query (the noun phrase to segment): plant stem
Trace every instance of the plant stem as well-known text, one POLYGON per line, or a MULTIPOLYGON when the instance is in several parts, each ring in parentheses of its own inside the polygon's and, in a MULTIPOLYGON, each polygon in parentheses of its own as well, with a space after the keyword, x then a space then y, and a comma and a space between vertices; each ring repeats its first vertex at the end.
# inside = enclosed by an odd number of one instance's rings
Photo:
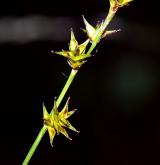
MULTIPOLYGON (((43 126, 34 142, 29 151, 22 164, 23 165, 28 165, 29 162, 33 155, 39 144, 42 139, 42 138, 47 130, 48 129, 44 126, 43 126)), ((61 93, 58 98, 56 102, 57 107, 57 109, 63 99, 66 93, 74 79, 74 78, 76 75, 78 71, 79 70, 75 70, 73 68, 66 83, 64 87, 61 92, 61 93)))
POLYGON ((58 108, 60 104, 64 97, 72 82, 78 71, 79 70, 76 70, 72 69, 72 70, 69 77, 68 78, 68 79, 63 89, 56 102, 56 105, 58 108))
MULTIPOLYGON (((96 39, 95 39, 87 53, 87 55, 90 55, 91 53, 97 45, 99 42, 101 38, 101 37, 109 23, 112 19, 116 12, 112 12, 114 11, 110 8, 109 13, 104 22, 101 30, 97 35, 96 39)), ((38 146, 47 129, 45 126, 43 126, 34 142, 29 151, 27 155, 22 164, 23 165, 28 165, 29 162, 38 146)), ((72 70, 67 81, 58 98, 56 102, 57 107, 59 107, 60 104, 69 88, 74 79, 74 78, 76 75, 78 71, 79 70, 76 70, 72 69, 72 70)))
POLYGON ((105 19, 104 23, 103 24, 102 31, 106 31, 105 30, 115 15, 118 10, 118 7, 115 11, 112 7, 110 7, 109 12, 106 18, 105 19))
POLYGON ((45 126, 43 126, 40 131, 32 146, 29 151, 27 155, 22 164, 23 165, 28 165, 29 162, 33 155, 41 140, 47 130, 45 126))

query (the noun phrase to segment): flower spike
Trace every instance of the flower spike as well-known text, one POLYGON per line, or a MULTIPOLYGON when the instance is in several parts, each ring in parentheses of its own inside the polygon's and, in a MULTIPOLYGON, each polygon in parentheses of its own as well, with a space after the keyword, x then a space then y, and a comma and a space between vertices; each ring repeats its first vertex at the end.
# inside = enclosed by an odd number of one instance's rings
POLYGON ((83 43, 79 45, 75 37, 73 30, 71 28, 71 37, 69 45, 69 51, 65 51, 63 50, 59 52, 53 52, 56 54, 66 57, 68 60, 69 65, 74 69, 78 69, 85 63, 87 58, 91 57, 91 55, 89 55, 85 54, 86 48, 89 42, 89 39, 88 39, 83 43))
POLYGON ((53 141, 56 134, 58 135, 60 133, 62 134, 70 140, 72 140, 69 136, 65 128, 67 128, 73 131, 78 132, 80 132, 75 128, 73 127, 67 119, 72 115, 74 114, 76 110, 68 111, 68 107, 70 98, 69 97, 66 103, 61 112, 58 112, 57 106, 56 105, 56 101, 54 102, 54 106, 52 110, 51 114, 48 113, 45 106, 43 104, 43 116, 44 124, 47 128, 49 134, 50 142, 50 143, 53 147, 53 141))

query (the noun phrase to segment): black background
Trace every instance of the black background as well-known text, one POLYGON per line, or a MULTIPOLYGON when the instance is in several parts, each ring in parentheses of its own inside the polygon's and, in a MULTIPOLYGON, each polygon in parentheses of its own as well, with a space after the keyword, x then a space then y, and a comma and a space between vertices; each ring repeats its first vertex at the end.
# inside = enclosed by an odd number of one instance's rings
MULTIPOLYGON (((103 40, 98 47, 98 52, 94 52, 95 56, 88 61, 80 70, 66 97, 71 96, 70 109, 78 108, 78 112, 72 116, 70 120, 73 125, 82 132, 78 134, 68 131, 74 141, 70 141, 61 135, 54 138, 54 147, 50 147, 48 135, 45 135, 30 163, 32 165, 48 165, 52 164, 57 165, 67 164, 108 165, 141 165, 160 164, 160 111, 159 100, 160 96, 159 67, 160 60, 159 55, 160 51, 159 44, 159 27, 158 4, 143 0, 139 1, 137 0, 130 5, 120 10, 117 15, 123 19, 123 26, 120 38, 113 40, 111 36, 108 40, 103 40)), ((65 82, 70 71, 65 59, 51 54, 51 49, 58 50, 67 48, 67 42, 57 42, 45 39, 41 40, 36 40, 25 43, 13 43, 15 42, 0 43, 1 69, 1 111, 0 126, 1 130, 0 139, 0 164, 9 164, 16 165, 21 164, 43 123, 42 118, 42 103, 44 102, 48 110, 51 110, 55 96, 58 96, 65 82)), ((66 1, 52 1, 54 0, 38 1, 10 1, 6 0, 1 2, 0 7, 0 19, 9 16, 20 18, 31 15, 44 15, 50 17, 64 16, 73 17, 82 21, 81 16, 83 13, 91 23, 102 13, 107 13, 109 6, 108 1, 104 0, 100 1, 96 0, 66 1)), ((84 38, 77 34, 82 34, 79 29, 76 29, 77 39, 81 40, 84 38)), ((113 23, 112 27, 117 28, 113 23)))

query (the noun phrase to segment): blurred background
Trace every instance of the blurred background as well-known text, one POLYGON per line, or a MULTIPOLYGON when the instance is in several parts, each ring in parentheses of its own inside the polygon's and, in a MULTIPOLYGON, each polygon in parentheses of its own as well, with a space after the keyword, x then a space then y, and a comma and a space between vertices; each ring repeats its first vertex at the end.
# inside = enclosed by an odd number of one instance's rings
MULTIPOLYGON (((68 96, 71 96, 70 109, 77 108, 79 109, 70 119, 72 124, 82 132, 79 134, 69 131, 68 132, 74 141, 70 141, 61 135, 55 137, 53 149, 49 143, 49 138, 46 133, 30 163, 32 165, 61 165, 65 164, 104 165, 143 165, 160 164, 160 100, 160 83, 159 78, 160 60, 159 29, 160 27, 158 14, 159 6, 155 3, 143 0, 140 1, 136 0, 131 5, 119 10, 108 29, 112 30, 121 28, 121 32, 114 34, 101 42, 97 48, 93 53, 95 56, 88 60, 87 64, 81 68, 64 101, 61 106, 62 108, 68 96)), ((7 0, 0 3, 0 32, 1 94, 1 113, 0 126, 1 130, 0 151, 0 164, 5 165, 17 165, 21 164, 29 149, 43 124, 42 117, 42 103, 44 102, 49 112, 53 105, 54 97, 58 96, 70 72, 70 68, 64 58, 52 54, 51 50, 58 51, 62 49, 68 49, 68 42, 70 39, 70 28, 73 28, 77 39, 81 44, 85 39, 85 34, 79 29, 84 27, 82 19, 82 13, 91 24, 96 25, 98 21, 103 20, 107 14, 109 7, 109 2, 106 0, 91 0, 71 1, 35 0, 11 1, 7 0)))

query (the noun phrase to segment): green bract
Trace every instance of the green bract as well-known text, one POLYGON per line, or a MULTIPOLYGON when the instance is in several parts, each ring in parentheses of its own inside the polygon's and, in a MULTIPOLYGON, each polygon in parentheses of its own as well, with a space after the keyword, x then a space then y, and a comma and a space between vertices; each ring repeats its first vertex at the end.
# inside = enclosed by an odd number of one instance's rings
POLYGON ((100 33, 101 28, 103 24, 103 22, 101 25, 97 25, 97 27, 95 28, 90 24, 88 22, 85 18, 83 15, 83 17, 84 22, 86 29, 87 30, 84 30, 87 34, 89 38, 91 41, 91 42, 95 42, 94 41, 99 33, 100 33))
POLYGON ((102 38, 106 38, 105 37, 111 34, 117 33, 118 32, 122 30, 119 29, 117 30, 115 30, 105 31, 103 35, 102 34, 102 38))

